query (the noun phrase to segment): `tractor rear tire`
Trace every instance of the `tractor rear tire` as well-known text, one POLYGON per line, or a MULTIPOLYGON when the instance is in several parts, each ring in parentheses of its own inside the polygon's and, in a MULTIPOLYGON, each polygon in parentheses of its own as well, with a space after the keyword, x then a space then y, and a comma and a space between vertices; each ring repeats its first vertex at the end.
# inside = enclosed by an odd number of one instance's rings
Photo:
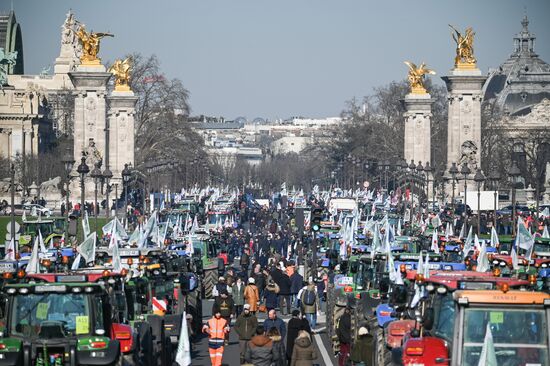
POLYGON ((217 268, 212 268, 214 269, 205 270, 204 272, 203 287, 204 299, 208 299, 212 298, 212 291, 214 287, 218 281, 218 275, 217 268))

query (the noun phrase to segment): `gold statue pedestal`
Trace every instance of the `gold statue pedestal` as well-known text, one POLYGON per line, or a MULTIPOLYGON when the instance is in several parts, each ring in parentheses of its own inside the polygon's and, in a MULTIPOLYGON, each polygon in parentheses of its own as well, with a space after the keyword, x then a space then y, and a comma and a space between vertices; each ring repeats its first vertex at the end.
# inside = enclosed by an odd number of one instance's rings
POLYGON ((101 64, 101 60, 98 58, 94 59, 88 60, 81 60, 81 65, 85 67, 99 67, 104 66, 101 64))
POLYGON ((114 90, 118 92, 131 92, 131 90, 129 86, 127 85, 115 85, 115 86, 114 90))
POLYGON ((425 88, 423 87, 411 87, 411 94, 427 94, 427 92, 425 88))
POLYGON ((477 64, 475 63, 471 63, 457 62, 455 65, 455 70, 476 70, 477 68, 477 64))

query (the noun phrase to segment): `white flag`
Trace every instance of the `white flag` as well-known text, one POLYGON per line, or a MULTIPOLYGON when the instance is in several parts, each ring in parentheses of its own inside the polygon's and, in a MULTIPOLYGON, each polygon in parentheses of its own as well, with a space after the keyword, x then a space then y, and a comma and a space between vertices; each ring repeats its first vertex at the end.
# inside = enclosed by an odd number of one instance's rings
POLYGON ((513 268, 513 270, 518 270, 519 268, 517 252, 516 253, 515 245, 513 245, 512 248, 511 253, 511 257, 513 268))
POLYGON ((438 237, 437 228, 434 228, 433 235, 432 234, 431 248, 429 248, 435 252, 435 253, 439 253, 438 237))
POLYGON ((487 323, 485 338, 483 346, 481 350, 481 354, 479 359, 478 366, 498 366, 497 362, 495 350, 494 346, 492 333, 490 327, 490 322, 487 323))
POLYGON ((75 257, 75 258, 71 267, 72 272, 73 271, 76 271, 79 267, 80 262, 81 258, 82 257, 80 253, 75 257))
POLYGON ((83 233, 84 233, 83 237, 86 238, 89 236, 90 232, 89 222, 88 215, 87 211, 85 211, 83 220, 82 221, 83 233))
POLYGON ((542 234, 542 238, 546 238, 546 239, 550 238, 550 234, 549 233, 548 228, 545 224, 544 229, 542 234))
POLYGON ((491 247, 496 248, 499 244, 499 239, 495 228, 493 227, 492 226, 491 233, 491 247))
POLYGON ((180 334, 177 351, 176 355, 175 360, 180 366, 187 366, 191 365, 191 352, 187 325, 186 312, 184 311, 182 315, 182 322, 180 334))
POLYGON ((76 248, 77 252, 84 258, 85 262, 86 263, 90 263, 95 261, 96 241, 96 237, 95 233, 92 233, 76 248))
MULTIPOLYGON (((476 271, 479 272, 485 272, 489 270, 489 265, 486 248, 486 243, 484 240, 483 243, 479 252, 477 263, 476 271)), ((476 233, 475 238, 476 242, 478 242, 477 234, 476 233)))
POLYGON ((6 253, 4 259, 10 261, 14 261, 16 260, 15 255, 15 245, 14 238, 12 238, 9 243, 7 248, 5 252, 6 253))
POLYGON ((463 252, 463 256, 464 258, 468 255, 472 248, 473 238, 472 231, 472 227, 470 227, 464 246, 463 252))
POLYGON ((122 270, 122 265, 118 247, 118 242, 115 228, 114 227, 111 233, 110 243, 108 247, 112 249, 112 256, 113 270, 118 272, 122 270))
MULTIPOLYGON (((39 228, 38 236, 39 240, 40 252, 44 254, 48 253, 47 252, 40 229, 39 228)), ((53 243, 53 240, 52 241, 53 243)))
POLYGON ((534 239, 525 226, 521 217, 518 217, 517 226, 516 240, 516 244, 522 249, 527 250, 525 251, 530 251, 534 244, 534 239))
POLYGON ((34 243, 33 249, 29 260, 26 268, 26 272, 29 274, 33 274, 40 273, 39 260, 39 241, 38 237, 36 237, 34 243))

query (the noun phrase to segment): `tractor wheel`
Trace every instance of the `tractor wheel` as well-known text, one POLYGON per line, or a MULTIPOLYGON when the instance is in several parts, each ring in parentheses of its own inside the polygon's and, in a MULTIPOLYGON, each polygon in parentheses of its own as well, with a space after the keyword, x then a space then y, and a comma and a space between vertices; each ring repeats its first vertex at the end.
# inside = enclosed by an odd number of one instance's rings
POLYGON ((217 270, 215 267, 214 269, 206 270, 204 272, 203 288, 204 298, 208 299, 212 298, 212 291, 214 287, 218 280, 217 270))
POLYGON ((152 332, 153 348, 153 361, 152 365, 165 366, 164 359, 165 361, 165 335, 164 322, 163 318, 157 315, 149 315, 147 320, 151 327, 152 332))

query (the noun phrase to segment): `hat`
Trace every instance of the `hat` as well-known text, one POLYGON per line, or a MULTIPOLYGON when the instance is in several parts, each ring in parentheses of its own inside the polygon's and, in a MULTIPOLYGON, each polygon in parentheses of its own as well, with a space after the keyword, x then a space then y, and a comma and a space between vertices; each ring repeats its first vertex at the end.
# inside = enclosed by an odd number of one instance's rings
POLYGON ((226 279, 222 276, 220 276, 219 279, 219 281, 223 281, 226 279))
POLYGON ((248 279, 248 283, 250 284, 254 284, 255 283, 255 279, 251 277, 248 279))
POLYGON ((244 304, 243 309, 248 310, 250 310, 251 307, 250 304, 246 303, 248 304, 244 304))
POLYGON ((358 335, 367 335, 368 333, 368 329, 365 327, 360 327, 358 331, 358 335))

